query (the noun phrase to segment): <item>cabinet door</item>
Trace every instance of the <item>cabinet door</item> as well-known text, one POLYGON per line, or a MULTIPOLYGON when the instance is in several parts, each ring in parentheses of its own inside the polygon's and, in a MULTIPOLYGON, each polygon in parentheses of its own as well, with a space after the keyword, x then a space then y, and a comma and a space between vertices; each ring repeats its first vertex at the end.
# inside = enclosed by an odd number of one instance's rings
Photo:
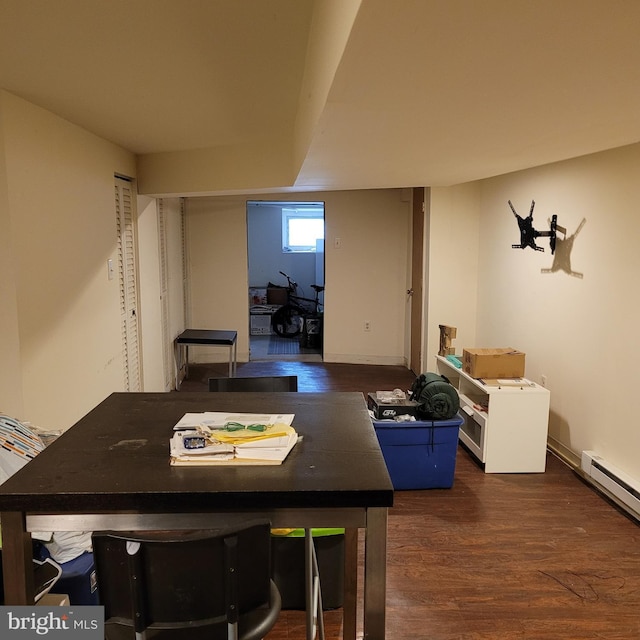
POLYGON ((546 465, 546 450, 549 404, 549 394, 543 390, 504 389, 490 395, 490 407, 485 446, 486 453, 485 471, 491 473, 544 472, 546 465))
POLYGON ((486 440, 485 436, 486 432, 486 415, 483 415, 474 408, 467 398, 460 396, 460 415, 463 419, 463 423, 460 427, 459 438, 481 462, 485 462, 486 458, 486 450, 485 446, 486 440))

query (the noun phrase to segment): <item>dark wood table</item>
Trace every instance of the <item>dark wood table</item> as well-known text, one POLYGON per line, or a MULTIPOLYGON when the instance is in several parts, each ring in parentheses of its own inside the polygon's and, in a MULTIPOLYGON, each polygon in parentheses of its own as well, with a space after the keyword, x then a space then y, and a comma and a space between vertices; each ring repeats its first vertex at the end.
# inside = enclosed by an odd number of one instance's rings
POLYGON ((357 529, 365 529, 364 601, 364 637, 376 640, 385 638, 386 554, 387 512, 393 501, 393 487, 361 393, 113 393, 0 487, 0 506, 3 541, 5 605, 33 604, 31 531, 63 531, 183 529, 212 528, 258 515, 270 519, 274 527, 346 527, 344 638, 356 638, 357 529), (293 425, 303 438, 280 466, 173 467, 169 463, 169 442, 173 427, 185 413, 206 411, 295 414, 293 425))
POLYGON ((185 369, 185 376, 188 377, 189 356, 188 351, 189 345, 212 346, 217 346, 228 347, 229 351, 229 369, 228 373, 229 377, 235 377, 237 366, 237 332, 224 330, 192 329, 186 329, 176 337, 174 344, 174 353, 176 368, 176 389, 180 389, 180 372, 184 361, 185 369), (184 360, 182 357, 182 351, 184 348, 184 360))

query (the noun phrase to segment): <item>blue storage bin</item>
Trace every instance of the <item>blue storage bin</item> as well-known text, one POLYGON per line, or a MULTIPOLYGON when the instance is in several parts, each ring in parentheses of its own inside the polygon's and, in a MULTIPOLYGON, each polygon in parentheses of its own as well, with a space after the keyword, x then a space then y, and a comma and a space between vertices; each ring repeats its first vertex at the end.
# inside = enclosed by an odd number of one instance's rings
POLYGON ((373 420, 373 425, 395 490, 427 489, 436 488, 449 488, 453 487, 459 429, 464 420, 458 413, 453 419, 446 420, 403 422, 373 420))
POLYGON ((51 593, 67 594, 71 605, 99 605, 99 596, 97 588, 96 577, 93 554, 89 552, 85 552, 76 558, 65 563, 61 563, 62 570, 62 574, 51 590, 51 593))
MULTIPOLYGON (((67 562, 59 564, 62 570, 62 574, 50 590, 51 593, 69 595, 70 605, 99 605, 99 598, 93 554, 89 552, 84 552, 79 556, 67 562)), ((34 549, 36 558, 42 560, 51 556, 45 546, 38 543, 34 549)))

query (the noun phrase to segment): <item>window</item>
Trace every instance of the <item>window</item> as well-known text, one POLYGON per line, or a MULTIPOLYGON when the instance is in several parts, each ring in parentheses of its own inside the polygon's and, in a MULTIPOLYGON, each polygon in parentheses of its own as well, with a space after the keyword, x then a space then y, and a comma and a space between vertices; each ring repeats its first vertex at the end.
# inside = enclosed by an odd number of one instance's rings
POLYGON ((324 238, 324 208, 320 203, 320 206, 308 207, 282 208, 282 245, 284 253, 310 253, 316 251, 316 241, 324 238))

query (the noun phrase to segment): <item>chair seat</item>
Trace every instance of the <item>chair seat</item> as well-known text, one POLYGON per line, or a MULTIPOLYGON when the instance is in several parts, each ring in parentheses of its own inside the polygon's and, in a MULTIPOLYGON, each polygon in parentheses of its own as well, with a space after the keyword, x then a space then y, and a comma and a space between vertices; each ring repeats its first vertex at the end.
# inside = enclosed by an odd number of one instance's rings
POLYGON ((242 640, 257 640, 266 636, 277 620, 281 607, 281 596, 271 577, 271 548, 270 523, 266 521, 253 521, 238 527, 213 531, 159 532, 95 532, 92 537, 100 602, 105 608, 105 637, 109 640, 145 640, 155 638, 162 640, 227 640, 231 638, 242 640))
MULTIPOLYGON (((276 585, 271 581, 271 599, 270 606, 256 609, 244 614, 238 624, 238 640, 259 640, 265 637, 276 623, 281 609, 281 597, 276 585)), ((146 640, 228 640, 228 633, 226 625, 222 620, 216 625, 210 624, 164 628, 152 626, 146 630, 146 640)), ((105 640, 134 640, 136 636, 130 621, 113 618, 105 621, 105 640)))

